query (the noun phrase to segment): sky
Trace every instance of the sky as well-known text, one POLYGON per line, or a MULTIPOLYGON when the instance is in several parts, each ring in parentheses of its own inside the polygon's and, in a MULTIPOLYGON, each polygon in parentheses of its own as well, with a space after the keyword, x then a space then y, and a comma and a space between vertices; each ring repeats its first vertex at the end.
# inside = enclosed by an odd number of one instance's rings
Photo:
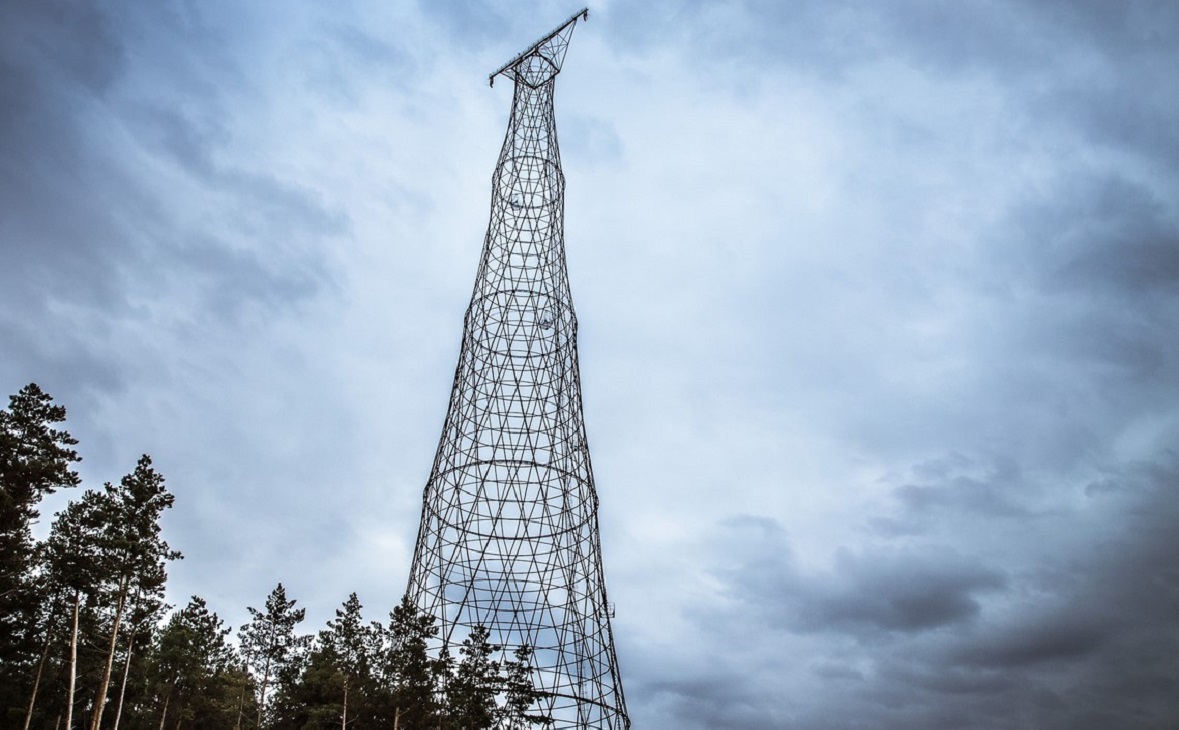
MULTIPOLYGON (((557 87, 557 116, 565 175, 568 266, 579 323, 581 370, 616 643, 631 719, 642 730, 758 728, 1172 728, 1179 724, 1179 69, 1179 4, 1168 2, 725 1, 601 0, 575 32, 557 87)), ((425 484, 442 427, 511 96, 510 83, 488 87, 487 75, 580 7, 546 0, 165 2, 6 0, 0 8, 0 386, 9 395, 33 380, 67 407, 88 487, 119 479, 147 452, 177 498, 164 535, 186 558, 170 567, 169 600, 200 594, 235 629, 280 580, 318 631, 351 591, 380 620, 404 592, 425 484)), ((68 493, 45 503, 41 531, 68 493)))

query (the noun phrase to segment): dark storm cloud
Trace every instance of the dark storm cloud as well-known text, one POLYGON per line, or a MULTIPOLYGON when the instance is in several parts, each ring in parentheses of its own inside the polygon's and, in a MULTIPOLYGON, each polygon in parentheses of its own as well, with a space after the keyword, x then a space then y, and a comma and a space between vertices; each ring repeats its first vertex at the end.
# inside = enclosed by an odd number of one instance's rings
POLYGON ((770 625, 796 632, 843 632, 866 638, 885 632, 920 632, 969 621, 980 612, 976 595, 1004 588, 1005 580, 1001 574, 944 547, 930 547, 917 551, 887 550, 865 555, 841 550, 830 573, 802 574, 794 563, 783 530, 771 521, 746 519, 728 523, 738 542, 747 539, 741 534, 751 529, 761 548, 722 573, 735 599, 749 603, 770 625))
POLYGON ((1174 219, 1174 212, 1147 187, 1120 177, 1083 180, 1065 187, 1063 195, 1028 206, 1017 213, 1034 249, 1026 251, 1024 256, 1040 256, 1038 285, 1049 290, 1058 289, 1108 299, 1134 301, 1140 315, 1169 303, 1164 295, 1179 288, 1179 220, 1174 219))
MULTIPOLYGON (((669 709, 691 727, 742 727, 741 722, 719 716, 700 724, 710 702, 721 706, 729 693, 759 727, 1002 727, 1020 723, 1046 728, 1160 727, 1173 717, 1173 678, 1179 670, 1179 571, 1179 533, 1172 528, 1179 516, 1179 457, 1163 453, 1154 461, 1110 466, 1094 483, 1074 485, 1077 493, 1089 495, 1076 508, 1030 518, 971 510, 967 499, 942 516, 940 530, 906 552, 891 548, 838 556, 830 570, 801 571, 785 530, 768 518, 741 517, 726 521, 709 544, 709 552, 729 558, 715 573, 723 582, 712 607, 693 613, 700 627, 724 628, 714 644, 765 668, 782 663, 806 666, 827 684, 814 698, 795 692, 783 704, 756 681, 730 688, 731 666, 725 661, 660 685, 669 709), (1014 532, 996 528, 996 542, 978 541, 966 524, 1023 521, 1014 532), (1074 531, 1067 561, 1056 559, 1062 529, 1074 531), (754 659, 759 645, 781 644, 785 657, 754 659), (823 635, 853 638, 855 643, 793 644, 823 635), (990 555, 989 567, 958 552, 965 549, 990 555), (745 605, 767 623, 760 628, 749 625, 745 605), (1006 551, 999 546, 1022 532, 1027 535, 1006 551), (1042 544, 1040 536, 1055 536, 1052 544, 1042 544)), ((948 491, 972 489, 960 476, 979 467, 954 454, 942 463, 916 465, 914 473, 948 491)), ((906 509, 920 516, 929 506, 905 501, 906 509)))
POLYGON ((7 8, 0 34, 0 131, 0 239, 6 264, 0 270, 5 290, 12 294, 7 310, 36 308, 44 291, 59 296, 73 295, 109 302, 118 295, 108 278, 96 274, 111 267, 103 246, 90 245, 92 237, 108 243, 116 255, 125 248, 116 223, 107 213, 107 201, 93 194, 118 184, 107 177, 102 157, 91 150, 85 132, 86 121, 100 106, 125 63, 123 47, 101 14, 89 6, 51 3, 19 3, 7 8))
MULTIPOLYGON (((1101 439, 1122 426, 1126 404, 1139 403, 1154 389, 1179 383, 1174 365, 1179 359, 1179 343, 1170 335, 1179 307, 1174 291, 1179 290, 1179 224, 1174 207, 1145 185, 1115 175, 1083 177, 1063 184, 1049 196, 1032 198, 1013 209, 1005 238, 994 242, 994 281, 1011 290, 1011 304, 1028 313, 1021 324, 1010 331, 1006 344, 1032 357, 1051 360, 1101 388, 1092 395, 1103 402, 1103 408, 1091 412, 1092 433, 1101 439)), ((1060 380, 1053 388, 1079 387, 1079 381, 1060 380)))
POLYGON ((960 454, 952 454, 944 458, 933 460, 915 466, 911 471, 915 480, 905 483, 894 490, 894 495, 906 508, 914 525, 942 518, 945 511, 986 516, 990 518, 1006 517, 1010 518, 1031 516, 1030 512, 1008 496, 1023 487, 1023 481, 1017 465, 1009 460, 980 465, 960 454))
MULTIPOLYGON (((946 658, 960 667, 979 672, 999 670, 1051 691, 1080 717, 1078 727, 1147 726, 1173 719, 1173 679, 1179 671, 1179 570, 1173 556, 1179 555, 1179 534, 1172 528, 1179 516, 1179 463, 1174 454, 1163 454, 1157 461, 1116 466, 1088 493, 1094 504, 1086 506, 1103 516, 1082 538, 1083 544, 1067 565, 1040 563, 1043 572, 1031 571, 1024 586, 1040 595, 1039 600, 955 644, 946 658), (1070 676, 1068 686, 1058 689, 1053 678, 1070 676)), ((1067 521, 1080 523, 1079 514, 1067 521)))
POLYGON ((239 168, 224 160, 222 148, 233 133, 224 124, 223 88, 241 82, 241 77, 214 52, 218 40, 198 19, 164 9, 48 2, 16 3, 7 9, 0 39, 0 246, 3 252, 3 326, 9 367, 23 372, 21 379, 62 374, 62 380, 110 389, 121 377, 109 351, 112 330, 143 315, 130 301, 152 300, 156 320, 189 307, 183 318, 200 318, 203 312, 232 312, 251 302, 278 304, 306 299, 322 287, 328 273, 319 256, 300 251, 299 242, 343 234, 347 223, 308 193, 265 173, 239 168), (168 85, 162 89, 138 87, 145 72, 166 74, 168 85), (192 216, 206 200, 218 209, 214 218, 194 221, 192 216), (253 248, 258 235, 268 236, 269 247, 253 248), (178 182, 187 189, 186 197, 172 195, 178 182), (101 311, 101 324, 86 323, 101 311))
POLYGON ((684 727, 694 727, 724 729, 767 728, 784 727, 785 712, 776 703, 766 702, 766 698, 754 689, 747 675, 738 668, 734 668, 728 676, 718 676, 717 667, 713 667, 708 674, 687 679, 658 681, 642 685, 642 692, 650 697, 653 705, 663 711, 663 718, 674 718, 684 727))
POLYGON ((965 664, 990 668, 1013 668, 1058 661, 1067 662, 1085 658, 1101 647, 1107 627, 1078 616, 1072 611, 1062 611, 1033 621, 1026 620, 1019 627, 1008 627, 987 637, 987 641, 975 643, 961 651, 956 658, 965 664))
POLYGON ((951 551, 931 549, 922 553, 902 553, 882 556, 842 554, 837 556, 834 581, 836 585, 823 591, 803 612, 803 626, 813 630, 846 627, 850 630, 892 630, 904 632, 922 631, 970 620, 980 612, 976 594, 1001 588, 1005 584, 1002 575, 973 561, 954 556, 951 551))

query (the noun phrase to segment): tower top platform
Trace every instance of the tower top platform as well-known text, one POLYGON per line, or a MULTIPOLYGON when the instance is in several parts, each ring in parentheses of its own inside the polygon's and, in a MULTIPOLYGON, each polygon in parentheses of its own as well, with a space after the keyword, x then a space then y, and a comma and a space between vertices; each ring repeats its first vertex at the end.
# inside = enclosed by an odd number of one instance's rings
POLYGON ((496 77, 500 75, 510 75, 517 79, 535 77, 535 70, 522 75, 518 69, 532 59, 538 59, 549 66, 549 79, 560 71, 572 30, 578 20, 588 20, 588 6, 578 11, 557 27, 489 75, 489 82, 492 87, 496 77))

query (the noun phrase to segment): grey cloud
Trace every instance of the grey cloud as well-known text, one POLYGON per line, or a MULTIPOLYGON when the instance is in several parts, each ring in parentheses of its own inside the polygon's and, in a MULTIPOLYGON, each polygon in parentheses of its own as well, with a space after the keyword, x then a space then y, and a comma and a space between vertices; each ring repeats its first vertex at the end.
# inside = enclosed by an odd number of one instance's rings
MULTIPOLYGON (((95 95, 102 95, 122 73, 125 62, 125 50, 110 19, 97 7, 54 0, 39 2, 23 2, 19 0, 6 6, 4 26, 0 30, 0 63, 5 70, 2 89, 9 91, 14 74, 40 75, 51 87, 43 90, 52 93, 61 91, 56 86, 64 83, 78 86, 95 95)), ((6 117, 30 99, 29 88, 18 80, 18 88, 27 93, 11 96, 4 92, 6 117)))
POLYGON ((341 25, 329 26, 330 36, 333 40, 332 49, 349 54, 355 61, 392 71, 402 71, 407 64, 412 63, 412 58, 401 48, 355 25, 341 25))
POLYGON ((1179 11, 1169 2, 1003 2, 958 4, 921 0, 904 2, 784 3, 754 0, 712 4, 665 0, 609 8, 610 37, 621 53, 656 46, 675 46, 692 55, 698 71, 732 88, 755 82, 771 69, 806 74, 836 88, 855 83, 852 72, 879 64, 907 63, 931 79, 965 79, 1003 89, 1005 122, 1035 130, 1019 134, 1012 142, 1024 144, 1043 131, 1077 130, 1093 145, 1130 152, 1150 164, 1163 160, 1172 168, 1179 154, 1179 129, 1172 122, 1179 110, 1179 79, 1173 72, 1177 55, 1173 37, 1179 29, 1179 11))
POLYGON ((1031 74, 1062 61, 1067 50, 1077 47, 1114 62, 1140 60, 1144 55, 1173 52, 1171 33, 1179 27, 1179 13, 1167 1, 1122 3, 1053 1, 1031 5, 1015 2, 954 5, 928 0, 911 0, 884 4, 855 0, 834 6, 817 0, 783 4, 769 0, 746 0, 706 4, 680 0, 663 0, 610 8, 610 18, 625 43, 693 41, 706 56, 741 57, 772 64, 839 67, 887 56, 911 58, 934 70, 961 71, 982 68, 1001 69, 1008 73, 1031 74), (728 19, 730 24, 706 21, 728 19))
POLYGON ((1179 672, 1179 632, 1174 621, 1179 609, 1179 570, 1173 557, 1179 554, 1179 534, 1172 528, 1179 516, 1179 462, 1172 453, 1149 463, 1128 464, 1112 469, 1108 478, 1124 483, 1124 490, 1102 493, 1095 507, 1103 508, 1114 520, 1093 538, 1089 560, 1075 565, 1076 580, 1058 596, 1065 604, 1057 611, 1039 615, 1034 612, 1004 629, 1001 635, 981 636, 958 657, 963 660, 1005 666, 1045 663, 1043 679, 1065 669, 1075 678, 1068 700, 1099 718, 1104 714, 1112 725, 1138 726, 1175 720, 1173 679, 1179 672))
POLYGON ((101 245, 90 245, 90 238, 109 243, 114 250, 125 249, 118 227, 94 192, 119 186, 106 175, 101 157, 89 149, 84 120, 103 104, 102 97, 123 68, 123 49, 102 16, 88 6, 48 3, 20 3, 7 9, 0 40, 0 172, 0 227, 0 239, 6 262, 0 273, 6 289, 23 294, 13 300, 31 308, 41 291, 60 297, 79 296, 110 302, 117 296, 109 281, 93 274, 111 269, 101 245))
MULTIPOLYGON (((1179 672, 1179 635, 1173 620, 1179 605, 1179 534, 1172 528, 1179 515, 1179 457, 1165 452, 1150 461, 1108 464, 1093 480, 1074 484, 1074 494, 1089 496, 1076 508, 1004 513, 970 500, 929 503, 900 500, 899 525, 935 509, 940 517, 916 535, 889 536, 875 549, 840 550, 830 571, 801 571, 786 530, 771 517, 747 516, 724 521, 706 552, 726 556, 726 566, 714 568, 723 600, 693 616, 701 624, 726 627, 718 642, 754 665, 748 676, 785 675, 778 663, 810 665, 809 672, 828 685, 818 699, 798 689, 779 702, 755 683, 737 690, 759 727, 873 728, 1004 727, 1026 723, 1042 728, 1163 727, 1177 715, 1168 678, 1179 672), (782 658, 758 654, 755 647, 822 640, 817 653, 797 648, 782 658), (1069 539, 1077 546, 1064 549, 1067 561, 1055 557, 1069 539)), ((935 491, 973 488, 962 477, 1004 479, 1001 463, 957 453, 915 464, 908 477, 935 491)), ((726 668, 715 667, 669 683, 675 711, 691 728, 703 705, 729 691, 726 668), (706 691, 708 676, 719 679, 714 693, 706 691)), ((1035 501, 1044 497, 1034 481, 1011 479, 1012 489, 1035 501)))
POLYGON ((835 6, 822 2, 799 2, 786 5, 766 0, 747 0, 710 4, 668 0, 612 9, 624 43, 688 43, 696 49, 701 65, 715 59, 754 65, 791 66, 829 79, 840 79, 852 67, 886 57, 903 57, 940 72, 967 69, 981 64, 1020 68, 1050 58, 1049 50, 1032 42, 1038 35, 1020 27, 1028 22, 1026 9, 1002 3, 953 6, 921 0, 897 3, 847 2, 835 6))
POLYGON ((1008 496, 1019 489, 1024 482, 1017 466, 1009 460, 980 465, 959 454, 955 455, 917 465, 913 471, 919 482, 908 482, 896 488, 893 493, 913 518, 920 516, 936 519, 940 511, 949 510, 991 517, 1027 517, 1031 514, 1008 496))
POLYGON ((142 105, 128 116, 139 138, 147 149, 175 162, 190 176, 198 181, 207 193, 225 201, 223 212, 224 220, 208 222, 212 234, 205 239, 208 244, 219 245, 212 235, 227 236, 265 231, 268 237, 277 237, 284 248, 291 240, 344 235, 348 230, 348 220, 343 213, 329 209, 313 192, 301 189, 268 173, 244 169, 227 162, 218 161, 219 153, 230 134, 223 124, 209 115, 216 103, 211 98, 198 114, 187 114, 180 110, 162 106, 142 105))
POLYGON ((1076 616, 1071 612, 1061 611, 1015 628, 1001 631, 963 649, 956 658, 963 663, 985 667, 1003 668, 1020 667, 1057 661, 1069 662, 1082 659, 1099 649, 1108 631, 1107 626, 1076 616))
POLYGON ((263 304, 273 309, 307 300, 322 289, 324 276, 309 266, 276 268, 252 250, 236 250, 197 240, 194 245, 178 250, 160 264, 165 270, 178 265, 184 272, 184 278, 189 282, 197 284, 200 299, 192 306, 197 311, 216 315, 228 321, 235 321, 250 305, 263 304))
POLYGON ((718 677, 715 673, 688 679, 655 682, 644 688, 656 703, 666 704, 682 727, 698 728, 766 728, 781 727, 781 722, 775 720, 783 713, 751 689, 749 679, 735 672, 726 677, 718 677))
POLYGON ((926 554, 864 555, 840 554, 836 568, 838 586, 821 596, 814 606, 802 611, 802 625, 813 630, 844 626, 860 630, 892 630, 904 632, 923 631, 967 621, 978 615, 980 609, 976 594, 1003 588, 1006 582, 1001 574, 978 564, 941 551, 932 551, 926 554))
POLYGON ((223 142, 229 132, 215 119, 208 116, 206 108, 200 118, 176 108, 159 105, 142 105, 134 111, 135 128, 142 143, 152 148, 163 157, 169 158, 193 175, 209 180, 217 177, 218 171, 212 157, 213 150, 217 144, 223 142))
POLYGON ((385 7, 363 19, 316 6, 312 8, 300 8, 300 14, 306 13, 304 33, 287 32, 283 34, 294 48, 289 52, 298 60, 284 67, 283 73, 290 75, 290 84, 302 95, 315 95, 339 110, 355 111, 374 82, 385 88, 399 89, 409 95, 415 93, 414 83, 426 70, 434 59, 426 61, 410 50, 420 40, 413 37, 421 31, 417 26, 384 28, 372 18, 398 17, 397 7, 385 7))
MULTIPOLYGON (((1040 597, 1036 601, 1018 600, 1019 609, 947 644, 946 661, 959 666, 1022 676, 1029 686, 1051 687, 1055 677, 1070 677, 1068 683, 1053 690, 1061 702, 1088 718, 1079 727, 1115 726, 1148 727, 1174 717, 1173 696, 1165 684, 1179 669, 1179 633, 1173 620, 1179 608, 1179 571, 1173 557, 1179 554, 1179 534, 1172 528, 1179 515, 1179 459, 1166 452, 1154 460, 1109 466, 1094 489, 1086 489, 1092 502, 1086 507, 1105 518, 1084 533, 1082 546, 1065 565, 1044 565, 1046 574, 1034 570, 1019 578, 1019 592, 1040 597)), ((1080 514, 1066 517, 1043 535, 1059 535, 1079 522, 1080 514)), ((1026 556, 1032 566, 1043 559, 1033 553, 1026 556)))
POLYGON ((746 603, 770 625, 798 632, 846 632, 865 639, 881 632, 920 632, 970 621, 980 612, 976 595, 1004 588, 1005 582, 1003 575, 941 547, 918 551, 840 552, 830 574, 806 575, 796 568, 784 535, 777 526, 748 521, 728 523, 728 530, 738 532, 731 539, 743 542, 748 536, 740 533, 753 529, 752 544, 736 550, 747 555, 736 565, 720 572, 737 598, 746 603))
POLYGON ((232 132, 225 126, 222 94, 242 78, 212 50, 219 40, 199 18, 151 8, 38 3, 17 5, 6 13, 0 52, 0 135, 0 200, 0 236, 5 262, 0 275, 7 296, 1 315, 8 343, 29 343, 12 351, 26 369, 40 373, 69 372, 76 380, 109 389, 117 378, 110 332, 146 316, 141 304, 150 302, 155 322, 188 306, 183 319, 241 310, 247 303, 286 304, 314 296, 330 279, 330 270, 314 242, 347 234, 347 220, 308 192, 273 176, 219 160, 232 132), (167 191, 169 169, 183 171, 196 186, 187 193, 219 202, 217 219, 186 223, 187 201, 167 191), (135 86, 145 69, 166 71, 170 83, 156 99, 135 86), (79 322, 101 309, 105 314, 99 326, 79 322), (43 342, 46 327, 55 333, 52 347, 43 342), (40 332, 25 329, 34 321, 42 322, 40 332), (195 300, 176 294, 196 290, 195 300), (267 246, 250 245, 261 235, 267 246))
POLYGON ((422 0, 418 0, 418 8, 423 15, 442 27, 462 44, 478 47, 514 47, 503 60, 507 60, 563 20, 579 7, 560 7, 534 0, 525 3, 495 2, 464 2, 456 4, 440 4, 422 0))
POLYGON ((1170 219, 1166 207, 1147 188, 1114 178, 1077 186, 1063 207, 1038 211, 1036 239, 1046 244, 1047 265, 1042 273, 1044 285, 1137 299, 1172 291, 1179 286, 1179 222, 1170 219))
MULTIPOLYGON (((1116 368, 1102 387, 1108 398, 1132 397, 1137 389, 1153 384, 1176 381, 1173 364, 1179 356, 1179 349, 1169 334, 1177 308, 1172 292, 1179 286, 1179 224, 1162 198, 1141 184, 1114 176, 1081 178, 1054 192, 1051 197, 1031 200, 1011 213, 1012 227, 1020 236, 995 245, 995 276, 1006 279, 1016 290, 1031 290, 1036 296, 1025 298, 1025 306, 1040 308, 1040 313, 1012 332, 1019 339, 1010 343, 1031 352, 1093 367, 1090 377, 1101 377, 1102 370, 1116 368)), ((1086 372, 1074 367, 1074 376, 1086 372)))

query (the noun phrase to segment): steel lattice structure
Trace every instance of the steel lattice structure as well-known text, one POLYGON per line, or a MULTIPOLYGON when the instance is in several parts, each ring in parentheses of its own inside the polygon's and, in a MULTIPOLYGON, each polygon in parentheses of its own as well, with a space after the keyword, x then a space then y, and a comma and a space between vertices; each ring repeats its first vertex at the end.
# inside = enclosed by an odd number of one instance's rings
POLYGON ((439 643, 455 647, 475 625, 486 626, 507 657, 518 645, 533 647, 533 681, 544 694, 540 710, 554 719, 556 729, 591 728, 626 730, 629 724, 615 653, 601 559, 596 496, 584 426, 576 341, 577 326, 566 271, 563 230, 565 181, 558 151, 553 103, 554 87, 574 26, 589 15, 584 9, 491 75, 491 83, 500 74, 514 81, 513 105, 505 139, 493 176, 490 220, 471 300, 465 316, 461 350, 445 424, 424 496, 423 514, 407 591, 413 602, 440 621, 439 643))

